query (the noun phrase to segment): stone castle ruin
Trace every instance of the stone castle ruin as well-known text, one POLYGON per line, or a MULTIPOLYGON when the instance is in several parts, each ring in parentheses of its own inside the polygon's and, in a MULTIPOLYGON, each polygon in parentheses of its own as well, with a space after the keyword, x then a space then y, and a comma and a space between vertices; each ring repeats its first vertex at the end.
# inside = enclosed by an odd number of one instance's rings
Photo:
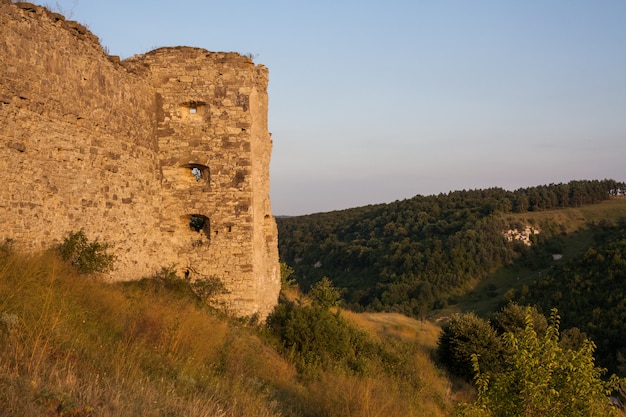
POLYGON ((222 301, 232 315, 265 317, 276 303, 280 286, 276 221, 271 212, 269 196, 269 166, 272 143, 268 131, 267 69, 236 53, 216 53, 189 47, 162 48, 122 61, 106 54, 96 37, 81 25, 37 5, 0 1, 0 240, 11 238, 17 247, 29 251, 42 250, 62 241, 69 231, 83 230, 90 239, 97 238, 112 245, 117 259, 109 280, 129 280, 150 276, 164 267, 175 265, 178 274, 194 280, 219 278, 229 292, 222 301))

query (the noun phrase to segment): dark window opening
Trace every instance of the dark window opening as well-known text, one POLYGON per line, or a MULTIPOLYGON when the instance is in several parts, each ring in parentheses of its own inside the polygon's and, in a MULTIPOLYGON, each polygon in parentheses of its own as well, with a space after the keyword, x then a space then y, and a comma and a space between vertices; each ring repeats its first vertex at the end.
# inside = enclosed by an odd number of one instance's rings
POLYGON ((190 217, 190 221, 189 226, 197 232, 198 232, 204 228, 205 224, 205 220, 204 216, 199 216, 193 215, 190 217))
MULTIPOLYGON (((198 233, 203 232, 208 239, 210 236, 210 224, 209 220, 206 216, 198 214, 192 214, 189 218, 189 228, 198 233)), ((199 246, 198 244, 193 246, 199 246)))

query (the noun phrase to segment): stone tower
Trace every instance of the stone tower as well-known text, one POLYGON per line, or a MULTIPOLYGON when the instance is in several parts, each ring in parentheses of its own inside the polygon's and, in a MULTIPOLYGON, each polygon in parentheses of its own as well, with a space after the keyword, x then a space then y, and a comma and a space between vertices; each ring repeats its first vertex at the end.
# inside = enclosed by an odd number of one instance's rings
POLYGON ((1 1, 0 10, 0 175, 5 186, 0 187, 0 239, 11 238, 24 250, 39 250, 59 242, 68 231, 84 230, 88 237, 111 242, 117 256, 116 269, 107 276, 111 280, 130 280, 149 276, 165 266, 174 266, 179 274, 194 280, 219 279, 228 291, 219 301, 225 309, 238 316, 258 315, 263 319, 275 305, 280 287, 276 226, 269 200, 269 164, 272 144, 268 130, 267 69, 236 53, 215 53, 188 47, 162 48, 124 61, 105 55, 96 37, 82 26, 38 6, 1 1))

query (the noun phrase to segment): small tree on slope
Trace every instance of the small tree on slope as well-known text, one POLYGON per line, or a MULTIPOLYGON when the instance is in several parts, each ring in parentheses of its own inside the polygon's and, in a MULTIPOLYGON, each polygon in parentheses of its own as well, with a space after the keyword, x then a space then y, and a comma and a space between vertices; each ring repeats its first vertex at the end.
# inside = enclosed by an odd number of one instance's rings
POLYGON ((552 312, 549 325, 543 336, 537 335, 530 310, 527 310, 525 330, 515 333, 507 333, 503 335, 506 353, 504 369, 492 375, 480 371, 480 358, 474 354, 473 361, 476 374, 477 398, 473 404, 460 406, 458 412, 459 416, 519 417, 560 416, 603 417, 615 415, 615 411, 608 397, 619 385, 618 377, 612 376, 607 382, 600 379, 605 370, 595 367, 593 356, 595 345, 587 339, 578 350, 563 349, 559 345, 559 317, 555 309, 552 312))

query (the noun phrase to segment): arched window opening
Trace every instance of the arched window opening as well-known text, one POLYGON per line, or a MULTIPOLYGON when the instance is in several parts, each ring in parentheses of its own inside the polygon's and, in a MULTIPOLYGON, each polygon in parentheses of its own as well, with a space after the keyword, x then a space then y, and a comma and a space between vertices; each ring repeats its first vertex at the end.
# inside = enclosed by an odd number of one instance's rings
POLYGON ((182 167, 191 178, 195 180, 195 182, 204 182, 208 183, 210 179, 210 172, 209 167, 201 164, 186 164, 182 166, 182 167))

